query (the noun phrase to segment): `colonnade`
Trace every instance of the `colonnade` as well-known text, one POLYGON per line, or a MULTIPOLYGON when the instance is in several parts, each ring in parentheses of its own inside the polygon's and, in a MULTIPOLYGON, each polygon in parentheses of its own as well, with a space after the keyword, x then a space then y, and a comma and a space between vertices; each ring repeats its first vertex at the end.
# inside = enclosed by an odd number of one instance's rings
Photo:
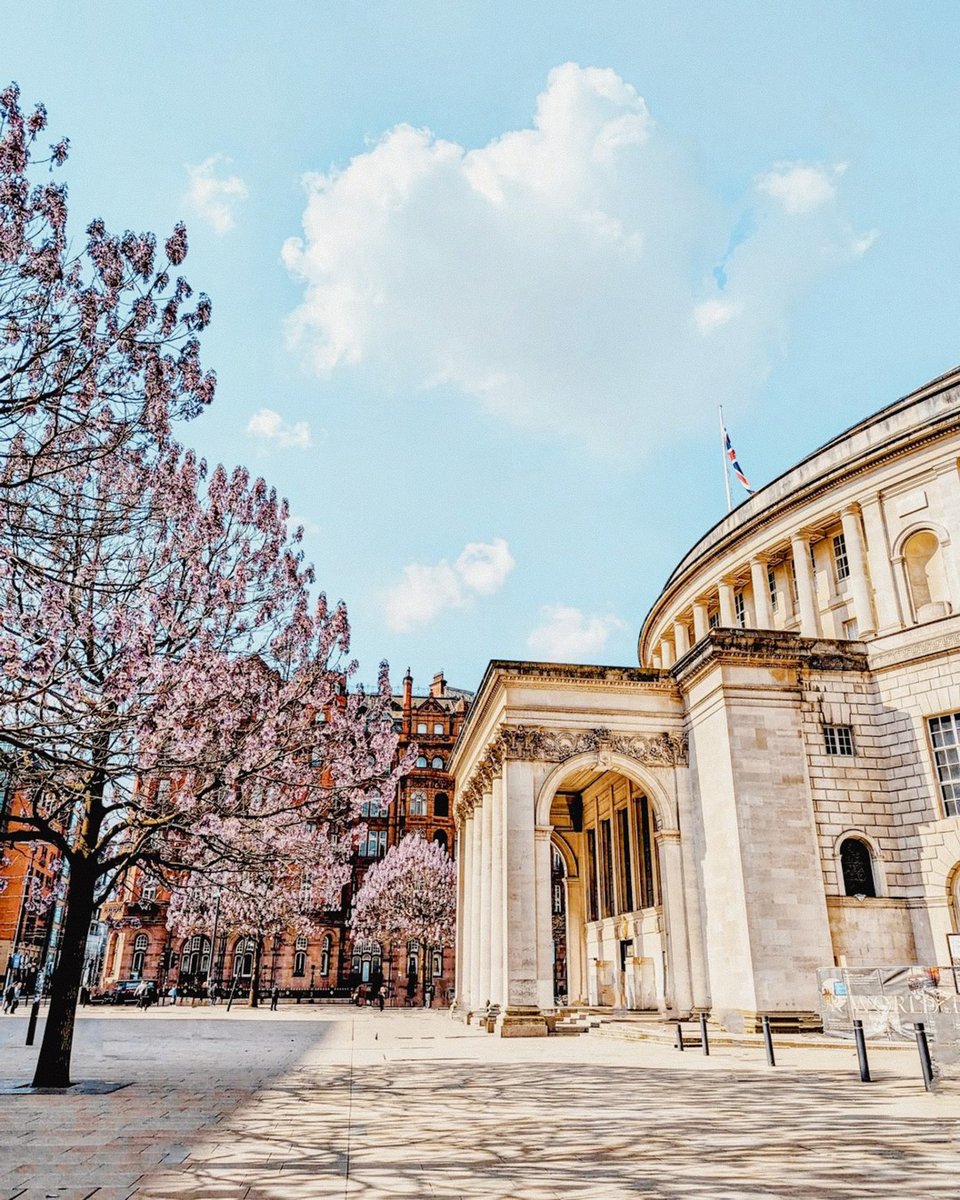
MULTIPOLYGON (((555 1009, 552 889, 550 803, 555 790, 544 783, 554 764, 500 757, 495 769, 483 768, 458 798, 458 882, 456 1010, 466 1018, 480 1014, 496 1017, 498 1032, 505 1036, 528 1036, 546 1033, 543 1011, 555 1009)), ((660 866, 670 1007, 689 1011, 694 1001, 680 835, 671 822, 671 829, 657 830, 655 840, 660 866)), ((586 940, 586 869, 568 845, 564 857, 567 874, 567 974, 569 999, 574 1002, 587 999, 586 940)), ((578 833, 573 839, 583 857, 583 841, 578 833)))
POLYGON ((787 539, 755 554, 734 570, 728 570, 713 586, 680 611, 658 640, 653 654, 654 664, 667 669, 709 632, 711 622, 725 628, 750 627, 758 630, 775 629, 769 571, 788 563, 790 581, 782 574, 776 581, 776 596, 789 596, 793 607, 792 620, 779 625, 795 628, 803 637, 816 638, 824 635, 811 546, 829 537, 832 529, 842 533, 848 573, 844 580, 857 637, 867 637, 895 626, 900 619, 892 564, 886 548, 879 497, 860 505, 850 504, 817 528, 800 528, 787 539), (744 594, 749 593, 749 609, 744 594))

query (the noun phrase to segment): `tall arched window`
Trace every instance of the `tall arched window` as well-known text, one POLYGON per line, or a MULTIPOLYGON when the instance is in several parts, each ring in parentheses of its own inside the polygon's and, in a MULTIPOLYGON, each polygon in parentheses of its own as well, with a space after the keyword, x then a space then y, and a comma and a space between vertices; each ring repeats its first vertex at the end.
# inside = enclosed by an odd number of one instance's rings
POLYGON ((840 845, 840 860, 844 892, 846 896, 876 897, 876 890, 869 847, 859 838, 850 837, 845 839, 840 845))
POLYGON ((144 972, 145 960, 149 944, 149 938, 145 933, 141 933, 135 938, 131 969, 131 975, 136 978, 141 978, 144 972))
POLYGON ((209 969, 210 951, 210 940, 206 936, 197 934, 187 939, 183 945, 180 972, 180 979, 185 981, 197 979, 206 975, 209 969))
POLYGON ((306 954, 308 946, 308 940, 306 936, 302 935, 296 939, 294 956, 293 975, 296 977, 304 977, 306 970, 306 954))
POLYGON ((255 950, 253 939, 245 939, 241 938, 237 942, 234 949, 234 963, 233 974, 235 978, 249 980, 253 972, 254 948, 255 950))
POLYGON ((444 761, 442 756, 437 755, 432 758, 431 763, 431 768, 434 769, 443 770, 444 766, 444 761))
POLYGON ((448 847, 448 840, 446 832, 442 830, 436 830, 433 835, 432 840, 446 850, 448 847))
POLYGON ((947 614, 950 610, 942 550, 939 539, 932 531, 922 530, 910 536, 903 545, 902 552, 914 614, 918 621, 947 614))
POLYGON ((332 948, 332 936, 328 933, 324 935, 321 943, 320 966, 320 973, 321 977, 328 977, 330 972, 330 967, 332 948))

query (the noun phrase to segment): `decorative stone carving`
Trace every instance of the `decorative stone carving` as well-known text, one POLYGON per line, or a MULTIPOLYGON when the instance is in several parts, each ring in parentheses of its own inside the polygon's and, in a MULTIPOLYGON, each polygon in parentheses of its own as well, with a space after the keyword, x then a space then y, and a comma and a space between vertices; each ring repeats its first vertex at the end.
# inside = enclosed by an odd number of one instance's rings
POLYGON ((454 808, 455 819, 459 825, 482 801, 483 794, 490 786, 494 777, 500 774, 504 760, 543 761, 559 763, 583 753, 596 753, 600 767, 610 768, 612 753, 618 753, 650 767, 675 767, 688 765, 688 743, 686 735, 666 732, 654 735, 613 735, 605 728, 578 731, 545 729, 540 727, 518 725, 503 727, 456 798, 454 808))

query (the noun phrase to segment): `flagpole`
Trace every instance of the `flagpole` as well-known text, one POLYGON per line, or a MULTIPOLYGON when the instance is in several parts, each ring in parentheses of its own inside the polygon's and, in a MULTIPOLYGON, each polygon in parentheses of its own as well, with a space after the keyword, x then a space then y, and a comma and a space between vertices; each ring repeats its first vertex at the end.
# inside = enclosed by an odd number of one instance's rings
POLYGON ((732 511, 732 503, 731 490, 729 476, 729 467, 728 456, 726 446, 726 432, 723 417, 722 406, 718 406, 721 440, 721 446, 724 468, 724 476, 728 513, 732 511))

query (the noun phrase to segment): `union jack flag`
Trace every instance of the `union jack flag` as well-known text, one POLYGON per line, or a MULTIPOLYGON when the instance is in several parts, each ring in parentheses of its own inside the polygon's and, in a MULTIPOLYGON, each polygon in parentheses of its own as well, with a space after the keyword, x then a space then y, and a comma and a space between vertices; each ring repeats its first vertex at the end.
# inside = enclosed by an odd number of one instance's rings
POLYGON ((728 432, 724 426, 723 430, 725 450, 728 460, 737 479, 750 496, 755 493, 750 486, 749 481, 740 466, 728 432))

